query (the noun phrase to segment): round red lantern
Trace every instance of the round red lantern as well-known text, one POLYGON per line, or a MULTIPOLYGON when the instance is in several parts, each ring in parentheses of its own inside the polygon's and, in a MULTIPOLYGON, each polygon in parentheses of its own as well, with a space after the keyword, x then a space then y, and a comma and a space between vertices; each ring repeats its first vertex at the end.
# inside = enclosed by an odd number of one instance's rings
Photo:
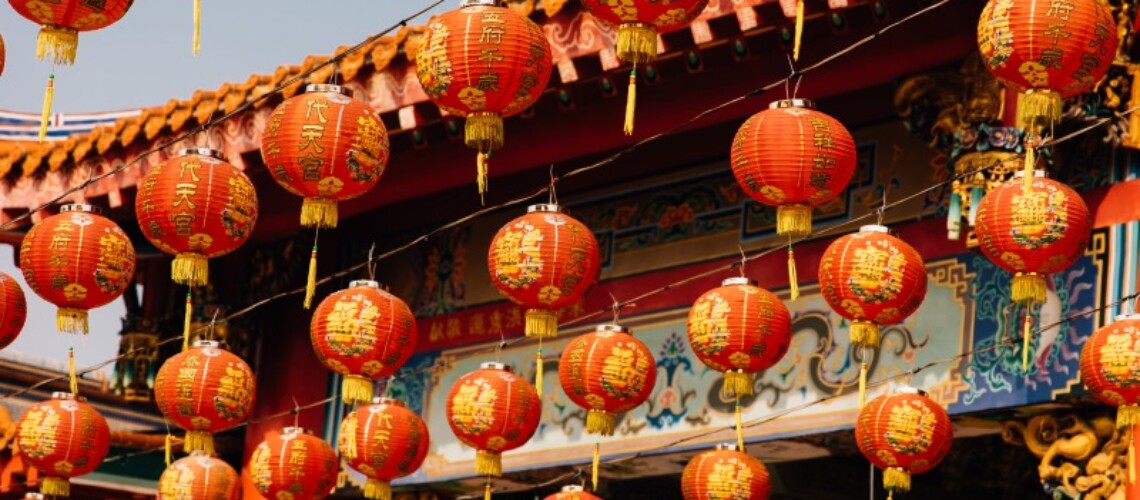
POLYGON ((466 118, 465 143, 479 153, 477 180, 480 194, 484 192, 487 180, 485 158, 502 147, 504 140, 503 119, 519 113, 532 105, 546 88, 553 64, 550 46, 542 29, 529 19, 506 7, 501 0, 462 0, 459 8, 434 17, 429 21, 422 46, 416 56, 417 74, 424 91, 434 103, 447 113, 466 118))
POLYGON ((910 491, 911 475, 925 472, 937 466, 949 452, 953 437, 953 431, 949 417, 943 408, 916 389, 904 387, 870 401, 861 411, 856 422, 855 439, 862 454, 878 468, 884 469, 883 478, 885 488, 892 493, 910 491))
POLYGON ((208 259, 228 254, 242 245, 251 235, 258 216, 258 201, 254 186, 241 170, 226 161, 220 151, 201 148, 182 149, 178 155, 151 169, 140 182, 135 206, 139 226, 149 242, 164 252, 175 255, 172 267, 172 278, 176 283, 193 286, 206 286, 208 279, 208 259))
POLYGON ((1129 427, 1140 423, 1140 314, 1117 317, 1116 321, 1096 331, 1087 339, 1081 352, 1080 363, 1080 373, 1082 381, 1089 392, 1107 404, 1118 407, 1117 418, 1117 426, 1121 428, 1129 427))
POLYGON ((37 55, 39 59, 50 58, 55 64, 64 65, 73 64, 78 46, 78 32, 102 29, 120 20, 132 5, 134 0, 109 0, 96 2, 81 0, 8 0, 13 8, 23 17, 41 26, 38 38, 37 55))
POLYGON ((684 469, 681 477, 682 495, 685 500, 730 499, 767 500, 771 490, 768 471, 761 461, 737 449, 734 444, 717 445, 714 450, 701 453, 691 459, 684 469))
POLYGON ((373 404, 359 408, 344 419, 340 427, 338 450, 352 468, 365 475, 368 479, 364 489, 364 498, 391 500, 390 481, 413 474, 422 464, 426 456, 430 442, 430 438, 427 426, 417 414, 408 409, 398 400, 387 398, 374 398, 373 404))
POLYGON ((323 499, 330 493, 336 481, 338 457, 330 444, 298 427, 286 427, 279 433, 271 432, 252 454, 249 473, 253 484, 260 494, 269 499, 291 498, 323 499))
POLYGON ((63 205, 59 214, 43 219, 28 232, 22 243, 20 253, 20 267, 30 288, 43 299, 59 307, 57 314, 57 327, 60 331, 72 333, 88 333, 87 310, 105 305, 118 298, 133 282, 135 267, 135 252, 128 236, 112 221, 98 214, 98 208, 88 205, 63 205))
POLYGON ((169 358, 159 369, 155 379, 154 392, 157 405, 164 416, 186 431, 184 451, 204 451, 211 455, 215 455, 212 434, 231 428, 243 422, 252 410, 255 392, 255 378, 249 366, 239 357, 221 348, 218 342, 205 340, 195 342, 192 348, 169 358))
POLYGON ((10 275, 0 272, 0 350, 13 343, 21 332, 27 318, 27 305, 25 296, 18 282, 10 275))
POLYGON ((82 398, 69 393, 55 392, 51 399, 31 406, 18 423, 16 441, 25 461, 44 473, 40 490, 45 496, 70 496, 69 479, 93 472, 102 462, 109 451, 110 441, 109 428, 104 418, 82 398))
POLYGON ((596 285, 600 270, 599 247, 593 233, 584 224, 564 213, 558 205, 540 204, 529 206, 527 214, 513 220, 499 230, 492 240, 488 256, 488 266, 492 282, 501 293, 515 303, 527 308, 525 335, 543 338, 557 336, 558 310, 577 303, 596 285))
POLYGON ((792 333, 790 313, 776 295, 757 286, 754 281, 741 277, 724 280, 721 286, 705 293, 695 302, 689 313, 687 334, 695 355, 709 368, 725 373, 722 394, 740 396, 753 394, 753 374, 765 371, 783 358, 789 347, 792 333))
POLYGON ((563 390, 574 403, 588 410, 586 428, 588 433, 609 436, 613 434, 617 416, 635 408, 647 400, 655 385, 657 368, 652 352, 626 328, 615 324, 598 325, 595 332, 583 334, 573 339, 563 350, 559 364, 559 380, 563 390))
POLYGON ((364 103, 353 98, 350 89, 334 85, 313 84, 307 86, 304 93, 287 99, 274 110, 262 138, 261 153, 268 170, 279 184, 291 193, 303 197, 301 225, 305 227, 334 228, 338 223, 337 203, 361 196, 373 188, 384 173, 390 152, 387 132, 376 111, 364 103))
POLYGON ((377 282, 368 280, 351 281, 349 288, 330 295, 315 309, 310 330, 312 343, 318 357, 325 366, 343 376, 342 399, 346 404, 366 404, 372 399, 373 379, 390 376, 406 363, 415 350, 417 333, 414 315, 405 302, 381 288, 377 282))
POLYGON ((511 368, 503 364, 490 362, 481 364, 481 368, 459 378, 450 389, 445 409, 449 425, 459 441, 477 450, 475 465, 476 473, 485 476, 502 476, 501 453, 523 446, 536 432, 541 414, 541 401, 534 388, 523 379, 514 374, 511 368))
POLYGON ((241 495, 241 478, 235 470, 225 462, 199 451, 171 463, 159 478, 157 500, 238 500, 241 495))
POLYGON ((1088 91, 1104 77, 1116 56, 1119 41, 1116 23, 1110 8, 1099 0, 1067 0, 1063 2, 1048 0, 989 0, 978 22, 977 39, 983 62, 996 77, 1012 89, 1021 93, 1018 105, 1018 126, 1023 128, 1054 123, 1061 118, 1063 99, 1088 91))
POLYGON ((585 487, 578 485, 568 485, 563 487, 560 492, 548 496, 543 500, 602 500, 601 498, 585 491, 585 487))

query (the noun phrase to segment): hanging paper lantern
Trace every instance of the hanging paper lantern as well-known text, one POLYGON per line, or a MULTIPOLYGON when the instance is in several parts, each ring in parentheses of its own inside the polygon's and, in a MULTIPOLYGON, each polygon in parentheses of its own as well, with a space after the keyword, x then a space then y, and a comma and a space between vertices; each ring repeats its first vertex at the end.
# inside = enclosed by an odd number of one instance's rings
POLYGON ((172 278, 176 283, 193 286, 206 286, 208 279, 208 259, 228 254, 242 245, 250 237, 258 216, 258 201, 254 186, 241 170, 225 161, 220 150, 192 148, 181 150, 177 156, 151 169, 141 180, 136 203, 136 214, 141 231, 151 243, 164 252, 175 255, 172 268, 172 278))
POLYGON ((543 500, 602 500, 601 498, 585 491, 584 487, 579 485, 568 485, 563 487, 560 492, 548 496, 543 500))
POLYGON ((298 427, 286 427, 279 433, 271 433, 255 448, 250 461, 250 477, 257 491, 266 498, 275 499, 288 498, 323 499, 329 494, 336 482, 338 457, 330 444, 298 427))
POLYGON ((789 347, 792 333, 790 313, 776 295, 757 286, 754 281, 741 277, 724 280, 721 286, 705 293, 694 304, 689 313, 687 334, 695 355, 710 368, 724 373, 723 394, 739 397, 753 394, 753 376, 768 369, 784 357, 789 347))
POLYGON ((709 0, 676 0, 668 2, 660 2, 656 0, 626 0, 619 2, 611 0, 581 0, 593 16, 608 24, 618 27, 615 52, 618 59, 633 65, 630 76, 628 97, 624 129, 626 135, 631 135, 634 127, 634 115, 636 95, 637 67, 655 61, 658 51, 658 34, 677 30, 691 23, 707 6, 709 0))
POLYGON ((647 400, 655 385, 657 368, 652 352, 626 328, 614 324, 598 325, 595 332, 583 334, 573 339, 563 350, 559 364, 559 380, 564 391, 575 404, 588 410, 585 428, 589 434, 613 435, 617 416, 635 408, 647 400))
POLYGON ((15 341, 21 332, 27 318, 27 305, 24 293, 18 282, 8 274, 0 272, 0 349, 5 348, 15 341))
POLYGON ((487 476, 502 476, 501 453, 523 446, 536 432, 541 414, 541 401, 532 386, 516 375, 510 367, 499 363, 482 363, 481 368, 458 378, 449 392, 445 409, 450 427, 459 441, 477 450, 475 465, 477 474, 487 476))
POLYGON ((52 399, 31 406, 18 423, 16 441, 23 459, 42 472, 41 493, 48 496, 70 496, 69 479, 93 472, 102 462, 108 453, 110 444, 110 431, 105 419, 81 397, 69 393, 57 392, 52 394, 52 399))
POLYGON ((78 43, 78 32, 102 29, 120 20, 132 5, 134 0, 105 0, 101 1, 79 0, 9 0, 10 4, 21 16, 41 26, 38 38, 37 57, 42 60, 46 57, 52 60, 54 64, 71 65, 75 60, 78 43))
POLYGON ((953 431, 949 417, 943 408, 915 389, 904 387, 870 401, 861 411, 856 422, 855 437, 858 446, 863 455, 878 468, 884 469, 883 476, 884 486, 890 493, 910 491, 911 475, 922 473, 934 468, 945 458, 951 447, 953 431))
POLYGON ((364 103, 353 98, 350 89, 334 85, 312 84, 305 87, 305 92, 286 100, 274 110, 262 138, 261 153, 268 170, 279 184, 291 193, 303 197, 301 225, 305 227, 332 228, 338 224, 337 203, 361 196, 373 188, 384 173, 390 152, 387 132, 376 111, 364 103))
POLYGON ((249 366, 239 357, 219 347, 219 342, 206 340, 195 342, 192 348, 169 358, 159 369, 155 381, 155 400, 163 416, 186 431, 184 451, 204 451, 210 455, 215 455, 212 434, 229 429, 243 422, 252 410, 255 392, 255 378, 249 366))
POLYGON ((703 452, 691 459, 684 469, 681 477, 682 495, 685 500, 730 499, 766 500, 770 494, 771 488, 768 471, 761 461, 737 450, 735 444, 716 445, 715 450, 703 452))
POLYGON ((1020 92, 1018 106, 1018 127, 1024 128, 1055 123, 1061 118, 1063 99, 1089 91, 1104 77, 1115 58, 1119 41, 1116 23, 1109 5, 1097 0, 1017 0, 989 0, 978 22, 977 38, 982 61, 995 76, 1013 90, 1020 92))
POLYGON ((390 376, 406 363, 415 350, 417 333, 415 317, 405 302, 381 288, 377 281, 359 280, 350 283, 349 288, 332 294, 320 303, 313 315, 311 327, 311 340, 318 357, 327 368, 344 376, 342 388, 342 399, 346 404, 366 404, 372 399, 373 379, 390 376))
POLYGON ((535 103, 547 86, 553 65, 550 47, 543 30, 529 19, 506 7, 501 0, 462 0, 459 8, 434 17, 429 21, 423 44, 416 56, 417 74, 424 91, 434 103, 447 113, 466 118, 465 144, 479 152, 477 182, 481 196, 487 183, 486 157, 504 145, 503 119, 519 113, 535 103))
POLYGON ((1087 339, 1081 352, 1080 363, 1080 373, 1082 381, 1089 392, 1107 404, 1117 407, 1117 427, 1126 428, 1140 423, 1140 315, 1133 314, 1120 317, 1114 322, 1096 331, 1087 339))
POLYGON ((161 475, 158 484, 157 500, 238 500, 241 496, 241 478, 235 470, 225 462, 199 451, 171 463, 161 475))
POLYGON ((504 225, 492 239, 488 256, 488 266, 492 282, 501 293, 512 301, 526 308, 525 335, 542 338, 557 336, 557 311, 578 302, 596 285, 600 270, 600 261, 598 245, 593 233, 581 222, 563 213, 558 205, 540 204, 528 207, 528 213, 504 225))
POLYGON ((135 271, 135 252, 128 236, 112 221, 98 214, 98 208, 88 205, 63 205, 59 214, 43 219, 29 230, 21 245, 20 266, 30 288, 43 299, 57 306, 57 328, 63 332, 88 334, 88 310, 105 305, 120 297, 127 287, 132 285, 135 271))
POLYGON ((420 468, 427 454, 430 438, 427 426, 417 414, 408 409, 398 400, 387 398, 374 398, 373 404, 359 408, 344 419, 340 427, 338 450, 352 468, 365 475, 368 479, 364 489, 364 497, 370 499, 391 500, 391 481, 410 475, 420 468))

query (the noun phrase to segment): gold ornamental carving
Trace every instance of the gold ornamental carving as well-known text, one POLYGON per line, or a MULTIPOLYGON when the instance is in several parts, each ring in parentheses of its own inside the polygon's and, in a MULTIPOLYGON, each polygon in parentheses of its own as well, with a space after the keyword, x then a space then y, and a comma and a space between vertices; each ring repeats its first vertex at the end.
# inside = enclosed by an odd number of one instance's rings
POLYGON ((1008 444, 1025 447, 1039 459, 1038 472, 1041 483, 1055 487, 1055 498, 1079 498, 1083 500, 1124 500, 1126 493, 1128 444, 1131 437, 1127 431, 1121 432, 1116 429, 1114 418, 1108 415, 1088 417, 1076 414, 1040 414, 1025 420, 1010 420, 1002 422, 1002 438, 1008 444))

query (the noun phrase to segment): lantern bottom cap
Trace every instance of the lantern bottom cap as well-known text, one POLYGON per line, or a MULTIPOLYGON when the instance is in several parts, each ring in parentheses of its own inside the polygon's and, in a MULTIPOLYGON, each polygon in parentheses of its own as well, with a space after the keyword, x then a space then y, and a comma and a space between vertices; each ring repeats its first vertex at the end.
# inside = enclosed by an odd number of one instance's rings
POLYGON ((1020 273, 1014 276, 1011 289, 1012 299, 1015 303, 1029 305, 1046 303, 1047 284, 1045 276, 1035 273, 1020 273))
POLYGON ((1064 100, 1059 93, 1045 89, 1036 89, 1018 94, 1018 103, 1016 121, 1018 128, 1026 129, 1030 135, 1035 135, 1038 128, 1047 128, 1059 122, 1063 114, 1064 100))
POLYGON ((616 424, 616 418, 614 414, 598 410, 590 410, 587 415, 586 428, 587 433, 592 434, 599 434, 605 436, 613 436, 616 424))
POLYGON ((89 333, 88 316, 88 311, 83 309, 60 307, 57 311, 57 328, 60 332, 76 334, 80 333, 85 334, 89 333))
POLYGON ((646 64, 656 59, 658 46, 656 29, 650 25, 641 23, 626 23, 619 26, 616 45, 616 56, 622 61, 636 65, 646 64))
POLYGON ((476 473, 481 476, 487 476, 500 477, 502 473, 501 453, 485 450, 477 450, 475 463, 476 473))
POLYGON ((388 482, 375 479, 369 478, 365 485, 363 494, 365 499, 376 500, 392 500, 392 492, 390 484, 388 482))
POLYGON ((811 206, 804 204, 794 204, 792 205, 782 205, 777 208, 777 219, 776 223, 778 235, 793 238, 801 238, 809 236, 812 231, 812 210, 811 206))
POLYGON ((373 384, 371 380, 357 375, 346 375, 342 382, 342 399, 346 404, 353 405, 367 404, 371 402, 373 394, 373 384))
POLYGON ((884 488, 892 492, 909 492, 911 488, 911 475, 903 469, 895 467, 890 467, 885 470, 883 474, 884 488))
POLYGON ((336 202, 325 198, 307 197, 303 199, 300 219, 302 227, 312 227, 324 229, 337 227, 338 223, 338 211, 336 202))
POLYGON ((1117 415, 1117 428, 1122 429, 1129 428, 1137 424, 1140 424, 1140 405, 1123 405, 1118 408, 1117 415))
POLYGON ((43 495, 50 497, 70 497, 70 485, 68 479, 64 478, 50 477, 44 477, 41 484, 40 491, 43 495))
POLYGON ((753 388, 754 374, 737 370, 724 372, 724 379, 722 387, 722 394, 726 397, 734 397, 736 398, 753 395, 753 388))
POLYGON ((37 58, 41 60, 48 58, 58 65, 70 65, 74 63, 78 45, 78 31, 73 29, 50 25, 43 25, 38 35, 37 46, 37 58))
POLYGON ((172 280, 179 284, 198 287, 207 285, 208 281, 208 259, 204 255, 196 253, 179 253, 175 257, 172 263, 172 280))
POLYGON ((183 448, 185 452, 190 453, 197 451, 203 452, 210 456, 216 456, 213 438, 211 433, 207 431, 197 430, 191 430, 186 432, 183 448))
POLYGON ((558 330, 558 319, 555 311, 539 309, 527 309, 525 315, 525 326, 524 330, 527 337, 546 338, 553 338, 557 336, 558 330))
POLYGON ((869 348, 873 349, 878 347, 880 342, 880 330, 878 325, 868 321, 861 320, 857 321, 853 321, 850 327, 850 341, 852 346, 869 348))

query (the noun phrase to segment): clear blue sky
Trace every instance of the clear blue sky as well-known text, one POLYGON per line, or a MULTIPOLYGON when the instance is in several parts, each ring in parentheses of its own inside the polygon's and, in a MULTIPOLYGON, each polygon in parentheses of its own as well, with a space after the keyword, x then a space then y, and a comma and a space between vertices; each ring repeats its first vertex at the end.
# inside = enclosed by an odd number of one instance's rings
MULTIPOLYGON (((121 21, 103 30, 81 33, 76 65, 56 69, 56 113, 105 111, 160 105, 172 98, 189 98, 198 88, 215 89, 225 82, 246 80, 252 73, 270 73, 282 64, 298 64, 309 54, 331 54, 338 45, 354 44, 432 2, 425 0, 203 0, 201 52, 197 58, 192 55, 192 0, 138 0, 121 21)), ((0 109, 37 112, 41 108, 44 85, 52 64, 35 59, 37 25, 16 14, 5 1, 0 7, 0 30, 7 48, 7 64, 0 81, 0 109)), ((449 0, 432 12, 436 13, 455 7, 459 0, 449 0)), ((425 25, 427 15, 412 22, 425 25)))

